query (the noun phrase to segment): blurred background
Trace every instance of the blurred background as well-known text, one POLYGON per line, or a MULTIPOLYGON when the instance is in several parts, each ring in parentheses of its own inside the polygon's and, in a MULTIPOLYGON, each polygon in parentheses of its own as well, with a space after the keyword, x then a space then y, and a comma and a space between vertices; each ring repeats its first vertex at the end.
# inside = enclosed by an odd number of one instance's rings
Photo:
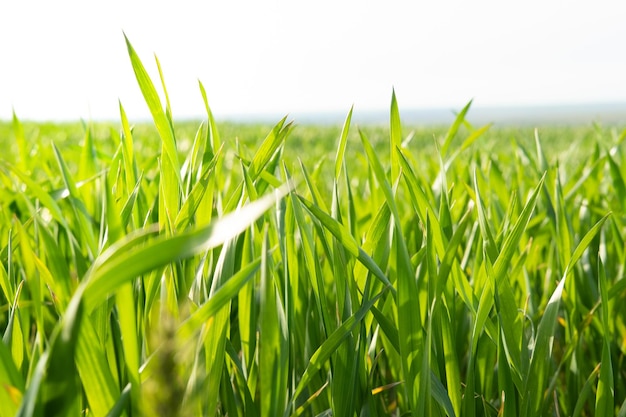
POLYGON ((10 119, 13 109, 22 120, 119 120, 119 99, 132 120, 149 119, 149 113, 134 78, 122 33, 126 34, 156 83, 159 79, 153 54, 160 59, 175 119, 205 117, 197 80, 203 82, 215 117, 240 121, 273 119, 287 114, 299 121, 341 121, 353 103, 356 119, 385 120, 393 87, 404 119, 421 123, 444 121, 473 98, 472 117, 512 122, 537 119, 626 121, 626 3, 622 1, 528 1, 521 3, 482 0, 426 2, 408 1, 226 1, 124 1, 32 0, 0 3, 0 120, 10 119))

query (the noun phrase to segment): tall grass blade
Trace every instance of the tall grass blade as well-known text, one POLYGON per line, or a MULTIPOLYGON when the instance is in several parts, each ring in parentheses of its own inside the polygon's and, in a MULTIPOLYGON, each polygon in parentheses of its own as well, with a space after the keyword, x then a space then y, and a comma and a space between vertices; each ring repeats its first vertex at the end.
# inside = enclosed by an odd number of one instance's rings
POLYGON ((562 294, 566 280, 574 265, 578 261, 593 239, 601 229, 610 214, 607 214, 601 219, 586 233, 574 251, 561 280, 552 294, 539 324, 532 354, 529 372, 525 382, 525 400, 522 404, 522 415, 531 416, 541 414, 542 410, 542 402, 545 386, 544 386, 549 370, 549 364, 552 352, 553 341, 562 294))
POLYGON ((124 36, 132 67, 143 96, 148 106, 161 139, 164 152, 169 160, 173 171, 179 183, 181 183, 180 172, 180 168, 174 133, 171 125, 164 111, 158 94, 143 64, 125 34, 124 36))
POLYGON ((352 106, 346 117, 341 133, 336 155, 335 160, 335 181, 338 181, 341 170, 341 168, 344 163, 344 158, 350 125, 353 111, 353 106, 352 106))
POLYGON ((372 146, 364 134, 360 132, 362 142, 371 167, 384 193, 386 202, 391 211, 393 222, 395 254, 393 254, 397 263, 397 290, 398 324, 400 347, 400 354, 402 358, 402 372, 407 385, 407 391, 410 409, 415 414, 425 399, 420 397, 419 380, 421 372, 428 372, 422 368, 420 364, 423 346, 423 319, 420 314, 419 296, 418 289, 401 225, 401 219, 392 190, 387 180, 381 164, 372 146))
POLYGON ((608 286, 605 267, 600 257, 598 263, 599 291, 601 295, 601 304, 602 328, 604 337, 601 358, 601 365, 599 378, 597 388, 595 410, 595 415, 610 415, 614 413, 614 370, 612 362, 611 345, 612 340, 609 322, 611 318, 609 303, 608 286))
POLYGON ((390 111, 390 144, 391 166, 391 178, 390 182, 395 182, 400 170, 396 149, 400 149, 402 145, 402 141, 401 122, 396 97, 395 90, 392 90, 392 97, 390 111))
POLYGON ((260 300, 260 337, 259 341, 260 349, 260 414, 279 416, 285 412, 287 404, 289 346, 285 312, 278 296, 271 264, 268 254, 268 230, 266 226, 264 233, 262 254, 260 300))
POLYGON ((297 196, 300 200, 311 213, 329 230, 348 252, 354 256, 377 278, 387 286, 393 288, 387 277, 379 267, 367 253, 361 248, 356 241, 345 228, 345 227, 324 212, 311 202, 298 195, 297 196))

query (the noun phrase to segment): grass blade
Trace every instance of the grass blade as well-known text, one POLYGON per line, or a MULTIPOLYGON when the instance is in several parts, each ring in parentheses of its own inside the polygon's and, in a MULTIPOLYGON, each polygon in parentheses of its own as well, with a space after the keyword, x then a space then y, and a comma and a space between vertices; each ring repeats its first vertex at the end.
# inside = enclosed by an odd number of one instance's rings
POLYGON ((543 396, 544 385, 547 377, 549 362, 552 352, 552 341, 554 336, 559 308, 563 290, 567 277, 571 271, 574 264, 578 261, 593 239, 601 229, 610 214, 607 214, 592 227, 586 234, 575 249, 573 254, 561 280, 552 294, 538 327, 537 334, 531 359, 529 374, 526 380, 525 396, 527 400, 522 403, 522 415, 531 416, 541 414, 541 407, 543 396))
MULTIPOLYGON (((240 210, 230 214, 207 226, 170 237, 161 237, 149 244, 101 262, 96 262, 89 275, 85 293, 86 305, 88 312, 101 302, 120 285, 142 274, 180 259, 186 258, 201 253, 217 246, 241 233, 254 221, 275 204, 276 199, 285 195, 290 190, 286 187, 249 204, 240 210)), ((109 254, 103 254, 105 259, 118 250, 119 244, 112 246, 109 250, 109 254)))
POLYGON ((337 151, 335 159, 335 180, 338 181, 341 170, 342 165, 344 162, 344 158, 347 141, 348 134, 350 126, 353 110, 353 106, 352 106, 344 122, 338 145, 337 151))
POLYGON ((179 184, 181 183, 180 172, 180 167, 176 145, 176 141, 172 127, 165 113, 156 89, 139 57, 135 51, 126 35, 124 34, 126 44, 133 70, 145 101, 148 106, 162 141, 163 150, 169 161, 179 184))

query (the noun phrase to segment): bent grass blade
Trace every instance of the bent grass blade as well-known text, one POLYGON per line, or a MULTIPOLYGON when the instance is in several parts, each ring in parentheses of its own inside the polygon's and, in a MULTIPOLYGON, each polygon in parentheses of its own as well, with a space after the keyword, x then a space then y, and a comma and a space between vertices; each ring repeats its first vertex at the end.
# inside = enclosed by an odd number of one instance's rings
MULTIPOLYGON (((119 255, 110 256, 118 250, 120 244, 112 245, 104 256, 106 260, 102 263, 95 263, 86 280, 85 299, 87 311, 91 311, 99 304, 121 284, 152 270, 178 260, 202 253, 231 239, 248 228, 251 224, 273 206, 277 198, 281 198, 289 192, 290 187, 286 186, 249 204, 239 210, 229 214, 207 226, 194 230, 169 237, 159 237, 152 242, 119 255)), ((130 242, 120 242, 132 247, 133 243, 132 238, 130 242)), ((135 239, 144 240, 143 235, 135 239)))

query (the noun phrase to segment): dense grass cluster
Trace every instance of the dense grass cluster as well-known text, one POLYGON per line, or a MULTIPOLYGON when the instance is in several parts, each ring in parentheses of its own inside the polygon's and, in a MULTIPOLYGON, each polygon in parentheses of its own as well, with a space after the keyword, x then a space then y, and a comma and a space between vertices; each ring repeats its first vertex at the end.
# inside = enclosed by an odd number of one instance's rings
POLYGON ((402 129, 396 98, 392 96, 389 128, 351 128, 351 110, 342 129, 295 126, 284 119, 269 128, 215 124, 201 84, 208 119, 198 127, 174 123, 168 99, 162 102, 135 51, 127 44, 132 65, 156 126, 131 126, 120 104, 120 125, 64 126, 14 123, 0 127, 0 142, 5 149, 0 167, 0 416, 92 415, 96 416, 181 415, 275 416, 323 415, 346 416, 449 416, 626 415, 626 279, 626 209, 625 132, 600 128, 525 130, 474 128, 466 119, 468 104, 446 130, 402 129))

